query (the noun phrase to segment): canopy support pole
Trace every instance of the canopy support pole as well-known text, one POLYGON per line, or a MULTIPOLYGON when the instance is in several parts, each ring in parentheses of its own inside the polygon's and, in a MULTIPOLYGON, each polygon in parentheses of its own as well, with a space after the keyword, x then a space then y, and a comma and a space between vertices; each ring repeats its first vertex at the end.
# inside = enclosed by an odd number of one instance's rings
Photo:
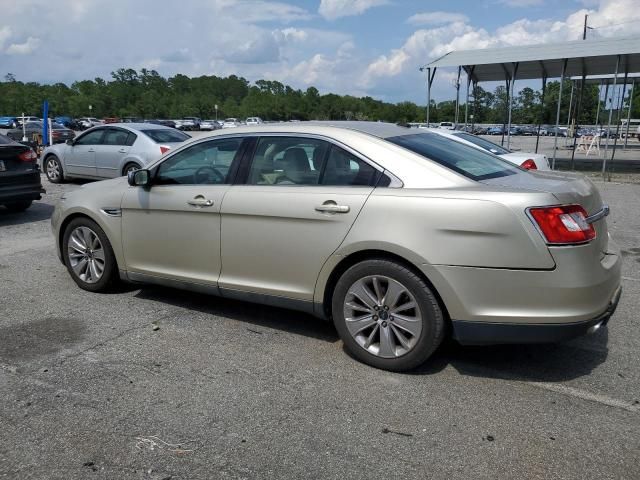
MULTIPOLYGON (((612 121, 613 108, 611 108, 609 111, 606 142, 605 145, 605 150, 602 169, 603 181, 605 175, 606 169, 608 148, 609 142, 611 121, 612 121)), ((619 70, 620 58, 620 54, 617 57, 613 84, 612 88, 612 92, 614 91, 617 83, 617 79, 619 70)), ((610 106, 613 107, 613 101, 612 101, 610 106)), ((605 98, 605 103, 607 100, 605 98)))
POLYGON ((512 64, 512 69, 511 90, 509 95, 508 114, 507 141, 507 150, 510 146, 510 133, 512 117, 512 112, 513 94, 515 82, 516 77, 519 64, 520 63, 516 62, 512 64))
POLYGON ((630 121, 632 107, 633 101, 633 96, 635 85, 635 78, 632 82, 632 83, 629 95, 629 100, 627 120, 626 127, 624 147, 624 150, 626 150, 629 133, 630 121))
POLYGON ((596 129, 598 125, 598 123, 600 110, 600 106, 602 93, 603 79, 602 81, 601 79, 600 84, 598 91, 598 100, 596 116, 595 121, 596 129))
MULTIPOLYGON (((625 70, 623 86, 622 92, 619 103, 618 112, 616 123, 616 130, 614 138, 614 142, 611 159, 611 163, 614 160, 620 128, 620 122, 623 108, 624 98, 626 91, 627 82, 628 76, 628 57, 625 66, 625 70)), ((613 163, 611 164, 613 167, 613 163)))
POLYGON ((575 170, 575 160, 574 162, 577 139, 577 131, 579 124, 580 118, 582 111, 582 104, 583 100, 585 83, 586 75, 583 70, 581 81, 579 95, 577 95, 577 103, 574 109, 573 123, 575 130, 573 133, 573 146, 571 156, 570 170, 575 170))
POLYGON ((433 67, 433 73, 431 73, 431 67, 427 67, 427 99, 426 116, 426 120, 427 126, 429 126, 430 116, 431 89, 437 68, 438 67, 433 67))
POLYGON ((568 136, 569 136, 570 124, 572 114, 573 100, 574 88, 575 84, 574 80, 570 80, 571 84, 570 99, 568 111, 567 116, 567 135, 565 138, 565 146, 567 146, 568 136))
MULTIPOLYGON (((510 80, 507 76, 507 78, 505 78, 506 90, 506 94, 507 96, 506 101, 508 105, 509 99, 510 84, 510 80)), ((503 116, 502 133, 501 142, 501 146, 504 146, 505 126, 505 120, 503 116)), ((507 106, 506 104, 505 107, 507 106)))
POLYGON ((460 86, 461 66, 459 66, 458 69, 456 84, 456 104, 455 109, 454 124, 454 128, 457 129, 458 128, 459 116, 459 102, 460 86))
POLYGON ((541 113, 538 120, 538 125, 537 129, 536 140, 535 153, 538 153, 540 134, 541 124, 544 119, 544 106, 546 87, 547 78, 546 75, 542 77, 542 85, 541 108, 541 113))
POLYGON ((465 114, 465 131, 467 131, 468 121, 469 108, 470 90, 470 85, 472 81, 472 77, 475 66, 473 66, 470 71, 465 68, 465 71, 467 75, 466 90, 465 114))
POLYGON ((555 170, 556 157, 558 132, 559 126, 561 105, 562 91, 564 83, 564 79, 566 71, 568 60, 564 58, 562 68, 560 84, 559 89, 558 102, 556 116, 556 121, 554 135, 554 146, 552 164, 552 170, 555 170))

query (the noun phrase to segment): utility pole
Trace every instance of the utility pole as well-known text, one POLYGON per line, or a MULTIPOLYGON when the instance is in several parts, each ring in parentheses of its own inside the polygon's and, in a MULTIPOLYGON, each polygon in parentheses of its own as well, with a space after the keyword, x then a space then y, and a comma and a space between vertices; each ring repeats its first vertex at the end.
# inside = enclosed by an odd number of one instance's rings
POLYGON ((586 40, 587 26, 587 22, 588 16, 589 15, 585 14, 584 19, 583 37, 583 38, 581 39, 586 40))

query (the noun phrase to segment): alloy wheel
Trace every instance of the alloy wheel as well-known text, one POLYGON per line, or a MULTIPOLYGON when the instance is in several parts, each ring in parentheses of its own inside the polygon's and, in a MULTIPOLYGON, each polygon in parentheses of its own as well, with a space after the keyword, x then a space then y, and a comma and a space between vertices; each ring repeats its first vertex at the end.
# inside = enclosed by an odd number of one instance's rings
POLYGON ((377 275, 362 278, 353 283, 346 293, 343 309, 346 326, 353 339, 364 349, 373 355, 384 358, 394 358, 404 355, 413 349, 421 335, 423 324, 422 314, 415 298, 403 284, 387 276, 377 275))
POLYGON ((92 230, 85 226, 81 226, 74 229, 68 239, 67 252, 69 264, 77 277, 84 282, 89 283, 94 283, 98 282, 104 273, 105 265, 105 254, 103 246, 97 234, 92 230))
POLYGON ((47 177, 51 180, 55 180, 59 179, 61 175, 59 162, 53 158, 49 158, 46 163, 46 169, 47 177))

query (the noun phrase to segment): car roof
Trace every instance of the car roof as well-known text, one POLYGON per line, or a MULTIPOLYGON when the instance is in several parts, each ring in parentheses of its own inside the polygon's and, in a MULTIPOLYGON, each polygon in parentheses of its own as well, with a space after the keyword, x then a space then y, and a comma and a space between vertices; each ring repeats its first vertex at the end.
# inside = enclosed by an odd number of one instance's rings
POLYGON ((169 129, 174 130, 173 128, 164 125, 144 122, 138 123, 112 123, 95 126, 103 128, 106 127, 117 127, 127 129, 136 130, 141 131, 139 130, 169 129))
MULTIPOLYGON (((287 122, 263 124, 259 126, 252 126, 251 128, 241 127, 234 129, 234 134, 247 133, 271 132, 284 133, 289 132, 296 133, 318 133, 318 127, 334 130, 334 129, 355 131, 384 139, 393 137, 423 133, 410 128, 390 123, 380 122, 354 121, 304 121, 300 122, 287 122)), ((219 133, 220 136, 225 133, 219 133)))

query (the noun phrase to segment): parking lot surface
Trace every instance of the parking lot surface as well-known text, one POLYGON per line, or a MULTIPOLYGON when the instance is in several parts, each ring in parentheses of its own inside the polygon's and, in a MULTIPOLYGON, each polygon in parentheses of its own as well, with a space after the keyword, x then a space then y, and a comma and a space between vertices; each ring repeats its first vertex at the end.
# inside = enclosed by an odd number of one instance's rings
POLYGON ((80 188, 80 183, 53 185, 42 179, 48 194, 23 214, 0 213, 0 478, 86 479, 313 478, 640 478, 640 334, 637 327, 640 304, 640 185, 601 183, 598 187, 613 210, 608 222, 613 239, 623 248, 623 296, 611 323, 595 334, 558 345, 531 346, 463 347, 448 342, 423 368, 405 375, 376 370, 352 360, 344 351, 332 325, 300 313, 161 288, 127 286, 112 294, 93 294, 79 289, 55 256, 49 221, 55 200, 65 191, 80 188))

